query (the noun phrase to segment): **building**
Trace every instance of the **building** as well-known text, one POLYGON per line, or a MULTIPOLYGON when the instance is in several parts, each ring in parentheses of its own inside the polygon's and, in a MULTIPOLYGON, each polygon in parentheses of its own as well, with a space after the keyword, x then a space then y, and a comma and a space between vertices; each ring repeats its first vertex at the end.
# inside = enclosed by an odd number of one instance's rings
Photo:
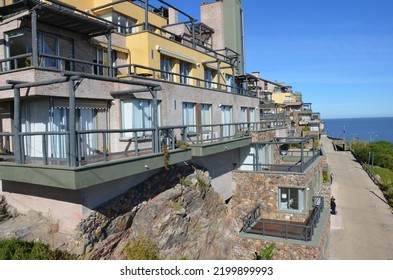
MULTIPOLYGON (((1 194, 21 212, 35 211, 54 217, 58 222, 60 231, 72 232, 81 219, 98 206, 150 177, 160 170, 174 164, 195 163, 209 168, 213 186, 227 201, 239 191, 238 174, 279 174, 284 179, 290 171, 304 178, 293 184, 272 183, 275 204, 270 209, 280 215, 269 215, 280 220, 295 216, 295 221, 308 222, 317 204, 312 203, 321 192, 321 157, 319 152, 306 150, 305 141, 314 146, 313 138, 289 139, 283 106, 276 102, 271 87, 285 89, 284 85, 264 80, 255 75, 245 74, 245 61, 243 11, 240 0, 215 1, 201 4, 201 23, 163 0, 161 7, 153 7, 146 1, 126 1, 25 0, 21 1, 3 1, 0 10, 0 114, 1 124, 0 142, 2 149, 0 166, 1 194), (284 193, 297 199, 297 209, 284 208, 284 193), (302 148, 287 155, 282 152, 295 141, 302 148), (278 167, 289 160, 294 168, 278 167), (179 23, 179 13, 189 19, 179 23)), ((240 201, 235 210, 240 217, 250 210, 240 201)), ((256 196, 252 202, 257 203, 260 198, 256 196)))

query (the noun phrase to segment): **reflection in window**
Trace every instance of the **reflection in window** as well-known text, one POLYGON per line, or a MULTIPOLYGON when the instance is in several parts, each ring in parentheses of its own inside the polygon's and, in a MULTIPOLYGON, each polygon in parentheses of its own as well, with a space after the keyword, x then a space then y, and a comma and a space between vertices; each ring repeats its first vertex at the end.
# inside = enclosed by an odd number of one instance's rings
POLYGON ((173 65, 172 60, 170 57, 163 55, 161 55, 161 65, 160 67, 162 72, 161 73, 161 77, 166 81, 173 81, 173 74, 171 74, 172 72, 173 65))
MULTIPOLYGON (((128 129, 149 128, 153 129, 153 104, 152 100, 142 99, 130 99, 128 100, 122 100, 122 129, 128 129)), ((148 136, 152 136, 152 129, 147 131, 141 131, 137 132, 137 137, 148 136)), ((134 137, 134 132, 127 132, 122 135, 128 138, 134 137)), ((158 106, 158 117, 160 114, 160 106, 158 106)), ((160 118, 158 118, 158 125, 160 125, 160 118)))
POLYGON ((189 84, 189 80, 190 70, 191 68, 189 63, 182 61, 180 64, 180 82, 183 84, 189 84))
POLYGON ((279 188, 279 210, 288 210, 299 211, 303 211, 304 207, 304 189, 302 188, 292 188, 283 187, 279 188))
POLYGON ((195 133, 196 131, 196 125, 195 108, 195 104, 193 103, 184 102, 183 105, 183 125, 187 126, 187 132, 190 133, 195 133))

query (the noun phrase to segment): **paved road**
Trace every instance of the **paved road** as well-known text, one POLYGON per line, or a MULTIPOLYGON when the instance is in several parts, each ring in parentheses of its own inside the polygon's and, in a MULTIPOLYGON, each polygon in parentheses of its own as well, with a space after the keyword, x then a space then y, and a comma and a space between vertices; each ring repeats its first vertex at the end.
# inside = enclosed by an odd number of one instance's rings
POLYGON ((340 260, 378 260, 393 259, 393 215, 382 194, 378 187, 374 184, 367 174, 355 160, 350 152, 338 152, 334 151, 331 141, 326 137, 322 137, 322 144, 327 155, 327 159, 334 177, 331 188, 332 194, 336 199, 337 207, 337 215, 331 215, 331 226, 329 247, 330 251, 330 258, 340 260))

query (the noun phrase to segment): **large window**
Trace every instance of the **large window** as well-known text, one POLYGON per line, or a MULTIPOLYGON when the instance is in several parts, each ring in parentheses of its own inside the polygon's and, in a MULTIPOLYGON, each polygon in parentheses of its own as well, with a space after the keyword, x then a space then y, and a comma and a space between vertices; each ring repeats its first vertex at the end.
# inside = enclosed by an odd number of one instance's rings
POLYGON ((117 12, 111 12, 113 13, 109 13, 101 15, 101 17, 109 21, 110 21, 116 25, 116 31, 119 33, 124 34, 128 34, 133 33, 135 27, 134 27, 137 22, 136 20, 128 17, 124 15, 117 12))
POLYGON ((232 129, 233 131, 232 124, 232 114, 233 116, 232 110, 232 106, 221 105, 221 116, 223 127, 223 133, 222 137, 229 137, 231 134, 232 129))
MULTIPOLYGON (((204 125, 211 125, 212 123, 212 105, 210 104, 201 104, 201 124, 204 125)), ((209 127, 205 127, 202 129, 206 130, 210 130, 210 128, 209 127)))
POLYGON ((280 187, 279 190, 278 206, 279 210, 304 211, 304 189, 302 188, 298 188, 280 187))
MULTIPOLYGON (((127 100, 122 100, 122 129, 133 129, 148 128, 153 129, 153 101, 146 99, 131 99, 127 100)), ((152 129, 147 131, 138 131, 136 135, 139 137, 146 137, 152 135, 152 129)), ((128 132, 123 134, 123 138, 124 137, 130 138, 135 136, 134 132, 128 132)), ((160 115, 160 106, 157 107, 159 117, 160 115)), ((158 117, 157 125, 160 125, 160 118, 158 117)))
POLYGON ((171 58, 167 56, 163 55, 161 55, 161 75, 162 79, 166 80, 167 81, 173 81, 173 73, 172 75, 173 67, 173 63, 171 58))
POLYGON ((205 68, 204 72, 205 86, 207 88, 214 88, 214 80, 216 75, 216 71, 209 68, 205 68))
POLYGON ((189 77, 191 68, 190 63, 189 63, 182 61, 180 64, 180 82, 183 84, 189 84, 189 77))
MULTIPOLYGON (((72 39, 56 35, 43 32, 38 32, 38 51, 40 56, 39 61, 39 65, 43 67, 53 68, 65 70, 73 70, 73 65, 69 58, 74 58, 73 43, 72 39)), ((27 29, 19 29, 14 31, 13 31, 6 34, 6 47, 7 57, 11 57, 28 54, 32 52, 32 48, 31 31, 27 29)), ((16 69, 31 66, 32 62, 31 55, 8 62, 9 69, 16 69)))
POLYGON ((227 92, 234 92, 234 80, 232 75, 226 75, 226 86, 227 92))
MULTIPOLYGON (((22 128, 22 132, 44 132, 48 131, 59 132, 64 132, 65 134, 50 135, 45 138, 41 135, 33 135, 24 137, 24 152, 27 157, 40 158, 44 157, 44 148, 46 148, 46 154, 48 158, 57 159, 65 159, 67 155, 68 143, 68 137, 66 132, 69 130, 69 114, 68 101, 60 101, 56 100, 53 104, 49 99, 43 99, 21 104, 22 128)), ((77 99, 76 118, 76 130, 83 131, 93 130, 98 128, 97 117, 99 111, 106 114, 105 103, 92 107, 82 105, 77 99)), ((79 153, 82 158, 90 155, 94 155, 98 153, 98 143, 97 134, 90 133, 88 134, 79 134, 78 144, 80 143, 79 153)))
MULTIPOLYGON (((107 49, 100 47, 95 47, 93 51, 94 58, 93 62, 97 64, 95 65, 94 66, 94 74, 99 75, 108 75, 109 65, 109 58, 107 49)), ((112 50, 111 55, 112 53, 112 66, 115 67, 116 65, 117 56, 117 52, 112 50)))
POLYGON ((196 120, 195 107, 195 103, 191 103, 185 102, 183 104, 182 114, 183 112, 183 125, 189 126, 187 128, 187 132, 190 133, 195 133, 196 131, 196 120))

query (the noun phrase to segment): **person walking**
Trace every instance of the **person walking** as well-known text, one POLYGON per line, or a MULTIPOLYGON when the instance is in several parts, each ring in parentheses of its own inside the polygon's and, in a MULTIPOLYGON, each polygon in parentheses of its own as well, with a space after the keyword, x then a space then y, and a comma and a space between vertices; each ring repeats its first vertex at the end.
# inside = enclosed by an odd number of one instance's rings
POLYGON ((330 184, 333 184, 333 173, 330 173, 330 184))
POLYGON ((331 213, 331 214, 336 215, 336 206, 335 199, 332 195, 330 203, 331 213))

